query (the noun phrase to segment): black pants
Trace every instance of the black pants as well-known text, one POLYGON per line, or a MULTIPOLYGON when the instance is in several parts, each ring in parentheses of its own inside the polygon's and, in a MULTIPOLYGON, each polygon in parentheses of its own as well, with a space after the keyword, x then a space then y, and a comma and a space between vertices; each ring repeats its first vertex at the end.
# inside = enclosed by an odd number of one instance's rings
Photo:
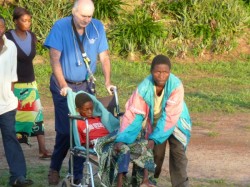
MULTIPOLYGON (((60 95, 60 89, 56 80, 54 76, 52 74, 50 82, 50 91, 51 91, 54 104, 55 114, 55 125, 56 135, 54 148, 51 159, 50 168, 59 172, 60 172, 63 161, 66 156, 68 151, 70 147, 70 124, 68 116, 69 112, 68 106, 67 103, 67 97, 64 97, 60 95)), ((82 179, 83 173, 83 164, 85 160, 85 158, 76 156, 73 157, 74 161, 74 179, 82 179)), ((68 84, 68 85, 74 92, 83 91, 88 91, 88 86, 86 82, 81 83, 83 84, 68 84)))
POLYGON ((170 149, 169 147, 170 152, 169 157, 169 168, 172 186, 175 187, 188 187, 189 185, 186 168, 187 170, 187 165, 188 161, 185 153, 185 149, 182 143, 176 139, 172 134, 164 143, 157 145, 155 145, 154 150, 154 161, 157 166, 156 167, 154 176, 155 178, 159 178, 164 160, 165 156, 166 146, 168 140, 170 149))

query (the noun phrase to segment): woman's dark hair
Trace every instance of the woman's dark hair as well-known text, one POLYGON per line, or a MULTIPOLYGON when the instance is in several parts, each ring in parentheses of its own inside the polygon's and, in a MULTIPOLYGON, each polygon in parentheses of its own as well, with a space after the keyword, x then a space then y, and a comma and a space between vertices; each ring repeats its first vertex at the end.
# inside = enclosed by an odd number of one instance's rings
POLYGON ((5 21, 4 16, 3 18, 0 14, 0 20, 4 20, 3 21, 5 25, 5 21))
POLYGON ((24 8, 20 7, 16 7, 13 12, 13 21, 18 19, 22 16, 27 14, 31 16, 32 16, 30 12, 24 8))
POLYGON ((166 64, 169 68, 170 70, 171 68, 171 64, 170 60, 167 56, 163 55, 157 55, 157 57, 156 55, 152 61, 151 66, 150 72, 151 71, 152 73, 152 71, 156 65, 162 64, 166 64))
POLYGON ((85 93, 80 93, 76 95, 75 100, 75 104, 77 108, 81 108, 85 103, 90 101, 93 102, 93 101, 89 95, 85 93))

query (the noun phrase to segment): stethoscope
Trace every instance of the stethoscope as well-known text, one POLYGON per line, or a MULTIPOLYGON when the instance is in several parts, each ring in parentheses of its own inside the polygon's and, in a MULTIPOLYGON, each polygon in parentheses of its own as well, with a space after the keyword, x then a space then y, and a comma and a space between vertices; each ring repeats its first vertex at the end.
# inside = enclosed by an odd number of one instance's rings
MULTIPOLYGON (((96 33, 97 37, 95 38, 89 38, 88 32, 87 31, 87 27, 85 27, 85 33, 86 37, 90 44, 94 44, 95 42, 99 37, 99 33, 95 25, 91 20, 89 24, 93 24, 92 25, 96 33)), ((72 29, 72 33, 74 44, 75 51, 77 58, 77 62, 78 66, 80 66, 84 63, 82 63, 79 56, 81 56, 78 51, 77 48, 76 40, 75 37, 76 37, 74 33, 73 28, 72 29)))
POLYGON ((85 28, 86 34, 86 36, 90 44, 94 44, 95 42, 99 37, 99 33, 94 23, 93 23, 91 20, 90 25, 91 23, 94 28, 97 36, 97 38, 92 38, 90 39, 87 31, 87 27, 85 28))

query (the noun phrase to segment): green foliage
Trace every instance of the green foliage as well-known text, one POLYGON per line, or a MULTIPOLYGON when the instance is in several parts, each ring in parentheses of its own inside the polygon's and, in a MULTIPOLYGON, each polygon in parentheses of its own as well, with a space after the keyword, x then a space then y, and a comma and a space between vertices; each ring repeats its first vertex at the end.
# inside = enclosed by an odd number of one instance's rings
MULTIPOLYGON (((117 56, 124 55, 134 56, 138 54, 142 58, 149 58, 153 55, 161 53, 167 54, 170 56, 177 56, 184 57, 190 55, 199 56, 206 52, 217 53, 221 53, 231 50, 237 46, 237 39, 245 28, 250 26, 250 5, 249 0, 221 0, 219 4, 217 0, 174 0, 163 0, 155 1, 151 0, 137 1, 136 6, 126 6, 132 1, 124 0, 95 0, 95 12, 94 17, 98 18, 107 23, 105 26, 109 40, 111 52, 117 56)), ((1 14, 6 18, 8 29, 13 28, 12 15, 14 6, 21 6, 26 8, 31 11, 33 18, 32 31, 36 33, 38 40, 38 53, 45 55, 46 51, 42 45, 51 28, 55 21, 63 17, 70 15, 73 4, 73 0, 19 0, 13 5, 5 5, 0 7, 1 14)))
POLYGON ((249 5, 250 5, 250 0, 243 0, 243 2, 244 2, 249 5))
POLYGON ((51 96, 50 92, 48 88, 49 88, 50 74, 51 76, 52 70, 50 64, 51 63, 45 62, 45 64, 35 64, 34 68, 35 70, 36 80, 38 85, 39 93, 44 96, 49 97, 51 96))
POLYGON ((101 20, 105 20, 109 19, 112 20, 116 19, 119 15, 119 14, 122 10, 121 6, 126 4, 121 0, 96 0, 94 1, 95 7, 94 17, 101 20))
POLYGON ((71 14, 71 10, 73 5, 73 3, 69 3, 69 1, 65 0, 52 1, 50 0, 20 0, 17 4, 17 6, 19 6, 27 8, 32 14, 33 19, 32 26, 32 31, 37 34, 38 42, 43 43, 51 28, 55 21, 63 17, 71 14))
MULTIPOLYGON (((230 50, 235 47, 235 41, 237 37, 237 34, 241 33, 245 27, 246 27, 250 17, 250 13, 240 0, 221 0, 219 4, 217 0, 203 0, 199 1, 195 0, 173 1, 169 0, 160 3, 159 8, 163 14, 169 14, 170 19, 174 20, 171 25, 173 29, 171 37, 177 41, 177 47, 179 42, 187 46, 187 50, 183 52, 190 52, 193 54, 197 53, 201 53, 205 50, 208 50, 212 52, 219 53, 230 50)), ((175 53, 179 55, 179 51, 175 53)))
POLYGON ((0 6, 0 16, 1 14, 4 18, 6 23, 6 30, 8 30, 14 27, 12 26, 14 25, 12 19, 13 7, 8 6, 6 7, 0 6))
POLYGON ((147 11, 140 7, 138 7, 134 9, 133 13, 121 15, 118 19, 110 28, 109 35, 109 39, 113 39, 120 44, 120 51, 119 51, 121 54, 125 52, 125 54, 132 53, 133 53, 137 50, 141 51, 145 50, 145 45, 146 47, 149 43, 149 38, 156 37, 160 37, 164 36, 165 29, 164 29, 163 25, 159 22, 155 22, 147 11))
POLYGON ((4 8, 2 7, 0 8, 4 10, 4 14, 7 21, 7 26, 10 30, 10 28, 14 28, 14 24, 12 21, 12 15, 14 7, 18 6, 23 7, 27 9, 31 12, 32 16, 32 26, 31 30, 36 34, 39 44, 38 45, 38 53, 42 54, 45 53, 43 48, 42 45, 52 26, 56 20, 63 17, 71 14, 73 3, 71 3, 67 0, 59 0, 55 1, 47 0, 19 0, 16 4, 12 5, 8 5, 8 6, 4 8))

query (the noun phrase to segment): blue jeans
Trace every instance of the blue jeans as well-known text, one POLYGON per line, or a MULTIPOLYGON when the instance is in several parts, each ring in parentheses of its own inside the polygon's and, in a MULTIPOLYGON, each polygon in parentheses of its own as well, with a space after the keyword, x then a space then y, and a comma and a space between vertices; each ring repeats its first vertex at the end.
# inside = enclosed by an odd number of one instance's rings
POLYGON ((21 179, 26 177, 26 164, 23 152, 21 147, 16 137, 15 126, 15 120, 16 110, 11 110, 13 111, 10 111, 0 115, 0 126, 2 137, 3 144, 7 161, 9 166, 10 176, 9 182, 12 184, 14 183, 16 179, 21 179))
MULTIPOLYGON (((70 127, 69 116, 68 118, 69 111, 67 103, 67 97, 64 97, 60 95, 60 89, 54 75, 52 75, 50 81, 50 91, 51 91, 54 104, 55 114, 55 125, 56 137, 54 149, 51 159, 51 161, 50 168, 59 172, 61 168, 64 158, 65 158, 70 147, 70 127)), ((74 179, 82 179, 83 164, 86 158, 74 156, 73 160, 74 164, 74 179)), ((68 84, 68 85, 74 92, 83 91, 87 91, 87 85, 88 84, 84 83, 83 84, 75 85, 68 84)))

